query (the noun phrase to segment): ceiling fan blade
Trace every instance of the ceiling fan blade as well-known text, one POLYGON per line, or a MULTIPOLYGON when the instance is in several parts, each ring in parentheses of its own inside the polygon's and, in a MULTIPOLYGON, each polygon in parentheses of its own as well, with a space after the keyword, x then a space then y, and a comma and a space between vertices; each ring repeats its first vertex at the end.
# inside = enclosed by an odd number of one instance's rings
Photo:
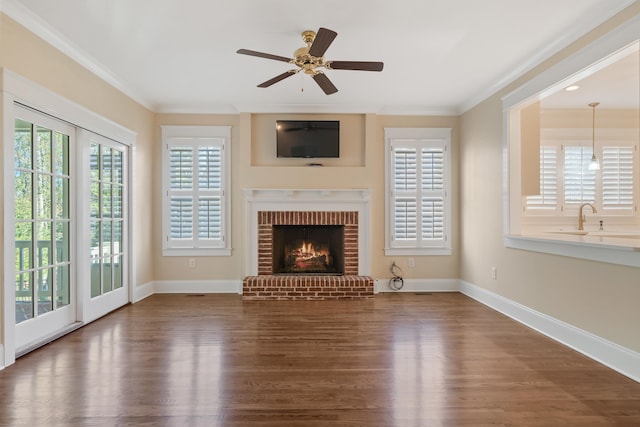
POLYGON ((338 92, 338 90, 324 73, 317 72, 319 73, 314 74, 312 78, 320 87, 325 93, 327 95, 329 95, 338 92))
POLYGON ((382 71, 384 66, 383 62, 352 61, 329 61, 325 64, 329 69, 340 70, 349 70, 372 71, 382 71))
POLYGON ((310 56, 317 57, 322 57, 330 45, 336 37, 337 33, 331 30, 324 28, 320 28, 317 33, 311 46, 308 52, 310 56))
POLYGON ((238 52, 236 53, 241 54, 253 56, 269 59, 286 62, 290 62, 293 60, 290 58, 288 58, 276 55, 265 53, 244 49, 240 49, 236 51, 238 52))
POLYGON ((277 76, 258 85, 257 87, 265 88, 270 86, 280 81, 297 73, 297 71, 295 70, 290 70, 277 76))

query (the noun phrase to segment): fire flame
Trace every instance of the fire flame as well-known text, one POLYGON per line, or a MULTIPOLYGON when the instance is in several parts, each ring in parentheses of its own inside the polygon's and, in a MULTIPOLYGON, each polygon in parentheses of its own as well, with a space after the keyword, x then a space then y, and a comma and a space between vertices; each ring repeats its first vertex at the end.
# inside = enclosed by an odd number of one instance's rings
POLYGON ((319 257, 324 255, 328 257, 329 255, 329 251, 325 249, 316 249, 312 243, 303 241, 300 247, 292 251, 292 254, 296 256, 297 259, 304 260, 313 259, 311 258, 319 257))
POLYGON ((332 262, 329 250, 322 245, 317 248, 310 242, 302 241, 301 245, 295 248, 291 248, 289 254, 291 265, 296 267, 297 271, 314 270, 320 270, 326 268, 332 262))
POLYGON ((299 256, 305 259, 314 258, 312 257, 318 256, 317 255, 314 248, 312 243, 302 242, 302 246, 300 247, 298 252, 299 256))

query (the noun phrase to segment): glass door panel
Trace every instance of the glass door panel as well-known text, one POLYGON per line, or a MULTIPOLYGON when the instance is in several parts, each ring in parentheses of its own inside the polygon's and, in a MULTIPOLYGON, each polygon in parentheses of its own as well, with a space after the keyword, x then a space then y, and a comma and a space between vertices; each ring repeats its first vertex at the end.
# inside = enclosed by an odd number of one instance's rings
POLYGON ((15 229, 15 259, 16 285, 15 300, 16 324, 34 317, 33 278, 33 212, 33 185, 34 171, 32 166, 33 154, 33 124, 23 120, 15 120, 14 143, 15 193, 14 205, 15 229))
POLYGON ((89 151, 90 159, 90 182, 89 186, 90 196, 90 211, 92 219, 89 223, 91 240, 91 297, 95 298, 123 287, 123 274, 122 267, 124 215, 124 152, 107 144, 93 140, 90 145, 89 151))
POLYGON ((75 311, 73 302, 73 258, 71 254, 71 176, 70 163, 71 137, 74 133, 74 127, 34 112, 21 109, 14 122, 14 173, 15 185, 14 208, 15 227, 14 244, 16 348, 20 347, 43 337, 75 321, 75 311))

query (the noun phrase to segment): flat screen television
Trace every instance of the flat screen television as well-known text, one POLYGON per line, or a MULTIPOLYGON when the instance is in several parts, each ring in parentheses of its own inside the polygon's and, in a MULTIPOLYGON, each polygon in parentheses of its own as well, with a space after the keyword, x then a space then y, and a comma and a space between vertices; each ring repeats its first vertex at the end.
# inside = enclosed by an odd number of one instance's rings
POLYGON ((297 120, 276 120, 277 156, 283 158, 287 157, 302 158, 339 158, 339 136, 340 130, 339 121, 297 120))

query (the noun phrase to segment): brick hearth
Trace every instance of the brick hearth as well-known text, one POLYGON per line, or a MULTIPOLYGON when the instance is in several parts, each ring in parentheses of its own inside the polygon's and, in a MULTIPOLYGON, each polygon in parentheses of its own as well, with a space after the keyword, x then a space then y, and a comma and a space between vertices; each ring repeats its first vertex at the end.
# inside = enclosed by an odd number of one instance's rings
POLYGON ((247 276, 243 281, 243 299, 248 300, 316 300, 339 299, 356 299, 369 298, 373 296, 374 288, 373 278, 366 276, 330 276, 308 275, 304 276, 284 275, 247 276))

